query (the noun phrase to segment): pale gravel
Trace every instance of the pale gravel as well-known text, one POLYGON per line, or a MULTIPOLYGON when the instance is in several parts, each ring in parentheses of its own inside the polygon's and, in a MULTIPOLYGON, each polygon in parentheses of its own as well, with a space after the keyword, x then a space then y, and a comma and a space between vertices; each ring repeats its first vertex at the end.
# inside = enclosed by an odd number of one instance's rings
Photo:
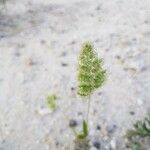
POLYGON ((104 66, 107 71, 107 80, 103 88, 96 91, 92 96, 92 106, 90 116, 90 141, 99 140, 102 146, 102 150, 106 150, 112 147, 112 149, 125 150, 125 145, 123 136, 126 130, 131 127, 135 120, 143 118, 147 111, 150 111, 150 36, 150 0, 113 0, 109 1, 105 0, 43 0, 8 0, 5 7, 0 11, 0 150, 71 150, 74 136, 68 125, 70 119, 76 119, 80 128, 83 117, 84 118, 87 106, 85 101, 81 100, 76 94, 76 90, 71 91, 71 87, 76 88, 77 84, 76 78, 77 60, 81 44, 85 41, 92 41, 100 57, 104 58, 104 66), (46 103, 46 97, 51 94, 55 94, 58 96, 57 105, 57 109, 53 112, 48 109, 46 103), (103 128, 99 131, 95 130, 98 124, 103 128), (133 115, 129 114, 132 111, 136 113, 133 115), (63 67, 62 62, 68 65, 63 67), (114 130, 113 125, 118 126, 114 130))

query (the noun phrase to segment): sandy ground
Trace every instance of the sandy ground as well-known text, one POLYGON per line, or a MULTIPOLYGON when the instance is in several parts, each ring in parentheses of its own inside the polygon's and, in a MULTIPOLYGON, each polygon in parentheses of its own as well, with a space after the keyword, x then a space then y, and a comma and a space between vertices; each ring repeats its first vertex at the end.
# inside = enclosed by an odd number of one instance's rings
MULTIPOLYGON (((73 140, 74 136, 68 125, 70 119, 75 119, 78 124, 78 128, 80 128, 87 107, 86 100, 82 100, 76 94, 76 88, 77 84, 76 77, 76 67, 78 55, 81 44, 85 41, 92 41, 98 53, 104 60, 105 67, 108 75, 107 80, 103 88, 96 91, 92 96, 92 106, 90 114, 90 132, 91 146, 93 142, 100 142, 102 150, 125 150, 124 137, 125 131, 138 119, 142 118, 150 108, 150 17, 150 0, 144 0, 69 0, 8 0, 5 6, 1 5, 0 20, 0 150, 71 150, 73 140), (58 98, 57 103, 57 108, 53 113, 48 109, 46 103, 46 97, 51 94, 56 94, 58 98), (97 129, 98 125, 102 129, 97 129)), ((90 149, 97 150, 94 146, 90 149)))

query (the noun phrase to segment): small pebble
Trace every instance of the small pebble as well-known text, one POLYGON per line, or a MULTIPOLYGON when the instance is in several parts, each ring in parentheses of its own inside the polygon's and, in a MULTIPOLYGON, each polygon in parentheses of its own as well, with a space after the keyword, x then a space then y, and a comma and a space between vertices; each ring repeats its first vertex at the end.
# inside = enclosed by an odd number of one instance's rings
POLYGON ((96 129, 99 130, 101 130, 101 126, 99 125, 97 125, 96 129))
POLYGON ((114 125, 109 126, 108 125, 107 130, 109 134, 115 133, 113 132, 116 130, 117 126, 114 124, 114 125))
POLYGON ((145 20, 144 23, 147 24, 150 22, 147 20, 145 20))
POLYGON ((129 149, 131 147, 127 144, 126 143, 126 148, 129 149))
POLYGON ((101 6, 97 6, 96 9, 98 12, 101 8, 101 6))
POLYGON ((74 91, 75 89, 75 87, 71 87, 71 90, 74 91))
POLYGON ((122 58, 118 55, 117 54, 116 59, 120 59, 122 58))
POLYGON ((31 58, 27 60, 29 61, 27 62, 28 66, 32 66, 37 64, 35 63, 37 62, 33 61, 31 58))
POLYGON ((73 45, 77 42, 75 41, 73 41, 69 44, 73 45))
POLYGON ((101 147, 101 145, 99 141, 95 141, 94 143, 93 141, 93 146, 99 150, 101 147))
POLYGON ((135 115, 135 112, 134 111, 130 111, 131 116, 132 115, 135 115))
POLYGON ((62 63, 60 64, 64 67, 68 66, 68 64, 64 63, 62 63))
POLYGON ((144 66, 140 68, 141 73, 142 72, 147 70, 148 68, 145 66, 144 66))
POLYGON ((24 48, 25 46, 25 44, 24 43, 20 43, 16 46, 20 49, 20 48, 24 48))
POLYGON ((92 17, 95 15, 92 13, 89 15, 92 17))
POLYGON ((138 40, 135 38, 133 38, 132 41, 136 42, 138 40))
POLYGON ((0 35, 0 39, 6 37, 4 35, 0 35))
POLYGON ((19 51, 17 51, 13 54, 18 57, 21 55, 19 51))
POLYGON ((40 42, 41 44, 45 44, 47 42, 45 40, 41 40, 40 42))
POLYGON ((78 112, 79 117, 80 116, 84 114, 82 112, 78 112))
POLYGON ((73 119, 72 118, 69 122, 69 126, 72 127, 76 127, 77 125, 77 121, 73 119))
POLYGON ((95 40, 96 44, 97 43, 101 41, 98 39, 95 40))
POLYGON ((106 48, 108 49, 105 49, 106 52, 110 51, 110 49, 106 48))
POLYGON ((61 56, 64 57, 67 55, 67 52, 62 52, 61 56))
POLYGON ((114 124, 113 127, 115 130, 117 127, 117 125, 114 124))
POLYGON ((59 142, 57 141, 55 143, 57 147, 59 144, 59 142))
POLYGON ((99 92, 98 95, 102 95, 102 92, 99 92))
POLYGON ((97 114, 97 110, 95 108, 93 111, 93 115, 97 114))

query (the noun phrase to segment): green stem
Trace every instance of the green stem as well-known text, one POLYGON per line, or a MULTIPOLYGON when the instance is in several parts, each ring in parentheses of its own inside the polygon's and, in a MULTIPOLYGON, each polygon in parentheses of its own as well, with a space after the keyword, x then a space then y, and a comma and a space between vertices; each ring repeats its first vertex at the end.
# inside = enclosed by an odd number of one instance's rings
POLYGON ((90 94, 88 100, 88 104, 87 117, 87 125, 89 121, 90 106, 91 100, 90 94))

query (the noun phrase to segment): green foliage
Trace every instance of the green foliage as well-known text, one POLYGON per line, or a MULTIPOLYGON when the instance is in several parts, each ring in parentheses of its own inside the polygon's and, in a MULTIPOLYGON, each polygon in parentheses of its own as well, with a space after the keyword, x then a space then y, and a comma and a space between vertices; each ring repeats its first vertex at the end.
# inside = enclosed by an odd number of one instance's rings
POLYGON ((127 133, 127 137, 130 138, 134 137, 135 136, 145 137, 149 136, 150 138, 150 112, 144 119, 143 121, 137 121, 134 125, 134 129, 128 130, 127 133))
POLYGON ((141 145, 139 143, 135 142, 134 141, 131 145, 131 149, 134 150, 141 150, 141 145))
POLYGON ((86 121, 84 120, 83 119, 82 127, 82 131, 79 133, 76 131, 74 127, 72 127, 72 129, 76 137, 76 139, 80 139, 78 140, 82 139, 80 140, 85 139, 86 139, 88 135, 88 125, 86 121))
POLYGON ((129 144, 130 142, 131 148, 133 150, 141 150, 143 145, 142 144, 140 141, 141 141, 140 138, 150 138, 150 111, 147 116, 143 119, 145 120, 139 121, 138 121, 134 124, 134 128, 127 131, 126 137, 129 139, 129 144))
POLYGON ((49 108, 53 110, 56 109, 56 102, 57 98, 56 95, 50 95, 52 96, 48 96, 47 99, 47 104, 49 108))
POLYGON ((77 139, 86 139, 88 135, 88 126, 86 121, 84 119, 82 126, 82 132, 78 134, 77 134, 76 138, 77 136, 77 139))
POLYGON ((79 58, 78 71, 78 83, 79 81, 78 90, 78 95, 82 96, 86 96, 90 95, 93 91, 102 85, 105 80, 106 76, 105 70, 102 69, 102 59, 99 59, 94 49, 92 44, 87 42, 88 43, 84 43, 81 50, 79 58))

